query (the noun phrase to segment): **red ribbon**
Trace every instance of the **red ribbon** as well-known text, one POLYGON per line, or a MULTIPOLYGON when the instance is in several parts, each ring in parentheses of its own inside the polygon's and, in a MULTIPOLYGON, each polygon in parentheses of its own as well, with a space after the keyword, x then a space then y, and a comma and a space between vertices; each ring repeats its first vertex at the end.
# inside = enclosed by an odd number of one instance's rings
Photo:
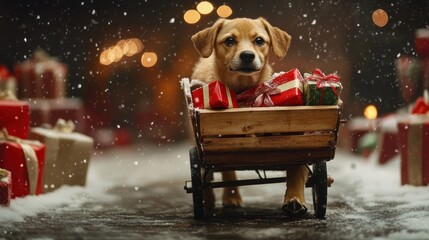
POLYGON ((317 83, 317 88, 322 88, 322 90, 319 103, 323 101, 324 91, 325 91, 323 87, 325 84, 329 84, 329 85, 332 89, 335 95, 338 96, 339 94, 337 90, 334 85, 334 83, 339 83, 340 78, 337 74, 333 73, 326 75, 320 70, 321 69, 316 68, 311 75, 306 76, 305 80, 310 81, 316 81, 317 83))

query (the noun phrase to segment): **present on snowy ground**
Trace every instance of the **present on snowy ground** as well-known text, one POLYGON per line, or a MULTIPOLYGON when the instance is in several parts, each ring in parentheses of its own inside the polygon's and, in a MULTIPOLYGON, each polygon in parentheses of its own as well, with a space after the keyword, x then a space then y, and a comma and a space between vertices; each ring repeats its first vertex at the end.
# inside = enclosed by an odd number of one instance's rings
POLYGON ((355 153, 359 153, 360 148, 358 147, 359 145, 360 139, 368 133, 373 130, 373 126, 378 126, 377 119, 373 121, 367 119, 363 117, 354 117, 349 121, 347 125, 347 129, 349 140, 349 145, 348 147, 351 152, 355 153))
POLYGON ((74 125, 72 121, 65 121, 60 118, 53 129, 39 128, 31 128, 31 137, 40 141, 46 145, 46 151, 43 181, 43 192, 49 192, 58 188, 62 185, 75 185, 84 186, 86 183, 87 172, 93 149, 93 140, 92 138, 82 134, 74 132, 74 125))
POLYGON ((293 69, 285 73, 281 72, 273 75, 273 78, 237 95, 237 100, 239 101, 239 105, 247 107, 251 106, 256 107, 286 106, 296 106, 303 105, 303 87, 302 83, 303 79, 298 69, 293 69))
POLYGON ((15 68, 16 77, 18 82, 18 94, 20 98, 61 98, 66 96, 66 78, 68 71, 67 65, 60 62, 56 59, 51 57, 43 50, 36 50, 34 53, 33 58, 16 65, 15 68))
POLYGON ((29 106, 27 102, 22 101, 18 101, 14 95, 9 91, 0 92, 0 129, 6 128, 11 135, 21 138, 26 139, 28 138, 29 131, 30 119, 29 106))
POLYGON ((11 197, 12 193, 12 186, 11 173, 5 169, 1 169, 0 167, 0 205, 7 206, 11 205, 10 204, 11 197))
POLYGON ((392 159, 399 154, 398 139, 398 130, 397 126, 398 120, 398 115, 390 115, 381 119, 380 124, 379 131, 378 144, 378 156, 377 156, 379 164, 384 164, 388 162, 392 159))
POLYGON ((12 198, 21 197, 28 195, 36 195, 42 193, 42 187, 43 169, 45 153, 45 145, 37 141, 25 140, 12 136, 10 136, 4 127, 0 136, 0 168, 6 169, 12 173, 12 198))
POLYGON ((402 185, 408 184, 418 186, 429 184, 429 116, 425 115, 410 115, 407 120, 401 120, 398 122, 399 138, 399 146, 401 157, 401 181, 402 185))
POLYGON ((236 97, 236 93, 225 86, 222 82, 218 81, 214 81, 199 88, 192 91, 192 95, 194 106, 195 108, 206 109, 221 109, 234 108, 238 107, 236 97))
POLYGON ((15 97, 17 93, 17 85, 15 77, 11 75, 7 67, 3 65, 0 65, 0 91, 10 91, 15 97))
POLYGON ((84 108, 83 103, 81 99, 73 98, 64 98, 60 99, 32 99, 28 101, 30 109, 30 127, 40 127, 47 124, 51 126, 55 125, 58 119, 68 119, 74 122, 76 131, 81 132, 85 131, 86 120, 84 117, 84 108))
POLYGON ((305 97, 305 101, 306 105, 334 105, 338 104, 339 97, 342 89, 342 85, 339 81, 339 77, 336 73, 326 75, 319 69, 315 69, 312 74, 304 73, 305 80, 304 87, 305 97))

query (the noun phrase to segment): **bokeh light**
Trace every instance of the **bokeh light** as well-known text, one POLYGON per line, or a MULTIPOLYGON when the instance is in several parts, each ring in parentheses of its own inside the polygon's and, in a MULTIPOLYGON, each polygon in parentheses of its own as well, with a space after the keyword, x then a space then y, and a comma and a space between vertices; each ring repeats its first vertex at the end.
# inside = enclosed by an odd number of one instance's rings
POLYGON ((109 48, 108 51, 108 59, 113 62, 117 62, 118 61, 123 57, 123 53, 120 47, 119 47, 115 45, 115 46, 109 48))
POLYGON ((194 24, 198 22, 200 20, 201 16, 199 12, 195 10, 191 9, 191 10, 186 11, 184 15, 184 19, 186 23, 190 24, 194 24))
POLYGON ((157 62, 157 57, 156 53, 152 52, 144 52, 141 58, 141 64, 145 67, 150 68, 148 67, 153 67, 157 62))
POLYGON ((364 115, 366 119, 370 119, 371 120, 377 118, 377 114, 378 114, 377 108, 373 105, 369 105, 365 108, 364 113, 364 115))
POLYGON ((197 8, 198 12, 205 15, 210 13, 212 12, 214 8, 212 4, 210 2, 206 1, 204 1, 200 2, 197 6, 197 8))
POLYGON ((232 10, 229 6, 225 5, 220 6, 217 10, 217 13, 219 17, 224 18, 226 18, 232 15, 233 11, 232 10))
POLYGON ((104 50, 100 55, 100 59, 99 59, 101 64, 106 65, 108 65, 112 63, 112 62, 108 57, 109 50, 104 50))
POLYGON ((372 15, 372 19, 375 25, 377 25, 379 27, 383 27, 387 24, 388 20, 388 14, 382 9, 378 9, 374 11, 372 15))

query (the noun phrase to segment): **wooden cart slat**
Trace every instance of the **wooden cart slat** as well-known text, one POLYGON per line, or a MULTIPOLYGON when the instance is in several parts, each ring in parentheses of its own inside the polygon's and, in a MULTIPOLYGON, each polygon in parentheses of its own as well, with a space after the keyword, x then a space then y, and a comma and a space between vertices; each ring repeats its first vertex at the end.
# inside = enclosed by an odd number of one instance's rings
POLYGON ((265 136, 245 137, 221 137, 223 138, 215 137, 207 137, 203 139, 204 152, 241 151, 248 151, 257 149, 260 151, 273 151, 280 150, 303 149, 313 148, 334 147, 335 135, 332 131, 329 133, 323 133, 311 135, 306 135, 302 134, 298 135, 265 136))
POLYGON ((260 165, 260 169, 270 169, 274 166, 279 167, 291 164, 309 164, 325 160, 332 159, 335 153, 335 148, 322 148, 316 149, 307 149, 284 151, 277 151, 265 152, 267 151, 257 152, 208 152, 204 154, 204 164, 216 166, 218 168, 223 168, 221 167, 236 169, 249 167, 254 168, 260 165))
POLYGON ((250 108, 229 109, 217 111, 200 109, 196 109, 197 120, 199 124, 199 131, 202 137, 208 136, 231 135, 249 134, 270 133, 300 132, 323 131, 327 131, 336 130, 338 117, 339 106, 295 106, 291 107, 250 108))

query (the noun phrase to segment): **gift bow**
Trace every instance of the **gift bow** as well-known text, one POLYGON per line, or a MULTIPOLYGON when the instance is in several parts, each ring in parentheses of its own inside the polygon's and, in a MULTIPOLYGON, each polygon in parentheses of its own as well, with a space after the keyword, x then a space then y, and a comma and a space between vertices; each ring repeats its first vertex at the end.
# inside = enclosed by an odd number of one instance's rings
POLYGON ((66 121, 63 119, 58 119, 56 124, 53 129, 60 132, 67 133, 71 133, 73 132, 75 128, 75 124, 70 120, 66 121))
POLYGON ((8 171, 4 169, 0 169, 0 179, 1 179, 8 176, 9 175, 8 171))
POLYGON ((264 92, 257 96, 253 105, 255 107, 265 106, 269 107, 274 106, 274 104, 270 96, 278 94, 293 88, 299 88, 302 93, 302 85, 300 85, 301 81, 299 79, 295 79, 285 83, 275 86, 265 82, 263 87, 259 90, 264 92))
POLYGON ((28 175, 29 185, 29 189, 30 195, 35 195, 36 193, 37 183, 39 171, 39 168, 37 156, 34 150, 29 144, 35 145, 39 145, 42 144, 38 141, 24 140, 14 136, 10 136, 8 133, 6 128, 2 128, 2 135, 0 135, 0 139, 4 139, 5 141, 18 143, 21 147, 23 151, 26 162, 26 166, 28 175))
POLYGON ((11 100, 16 101, 18 100, 15 95, 14 95, 12 91, 8 90, 4 91, 0 91, 0 100, 11 100))
POLYGON ((305 73, 304 76, 306 81, 315 81, 317 84, 317 88, 322 88, 322 92, 320 97, 320 101, 324 100, 323 99, 324 91, 323 85, 324 87, 327 83, 330 86, 336 96, 340 95, 339 94, 339 93, 335 87, 334 84, 339 84, 341 87, 341 83, 339 81, 340 77, 335 73, 330 73, 332 74, 325 75, 320 69, 316 68, 317 69, 314 69, 312 74, 305 73))

